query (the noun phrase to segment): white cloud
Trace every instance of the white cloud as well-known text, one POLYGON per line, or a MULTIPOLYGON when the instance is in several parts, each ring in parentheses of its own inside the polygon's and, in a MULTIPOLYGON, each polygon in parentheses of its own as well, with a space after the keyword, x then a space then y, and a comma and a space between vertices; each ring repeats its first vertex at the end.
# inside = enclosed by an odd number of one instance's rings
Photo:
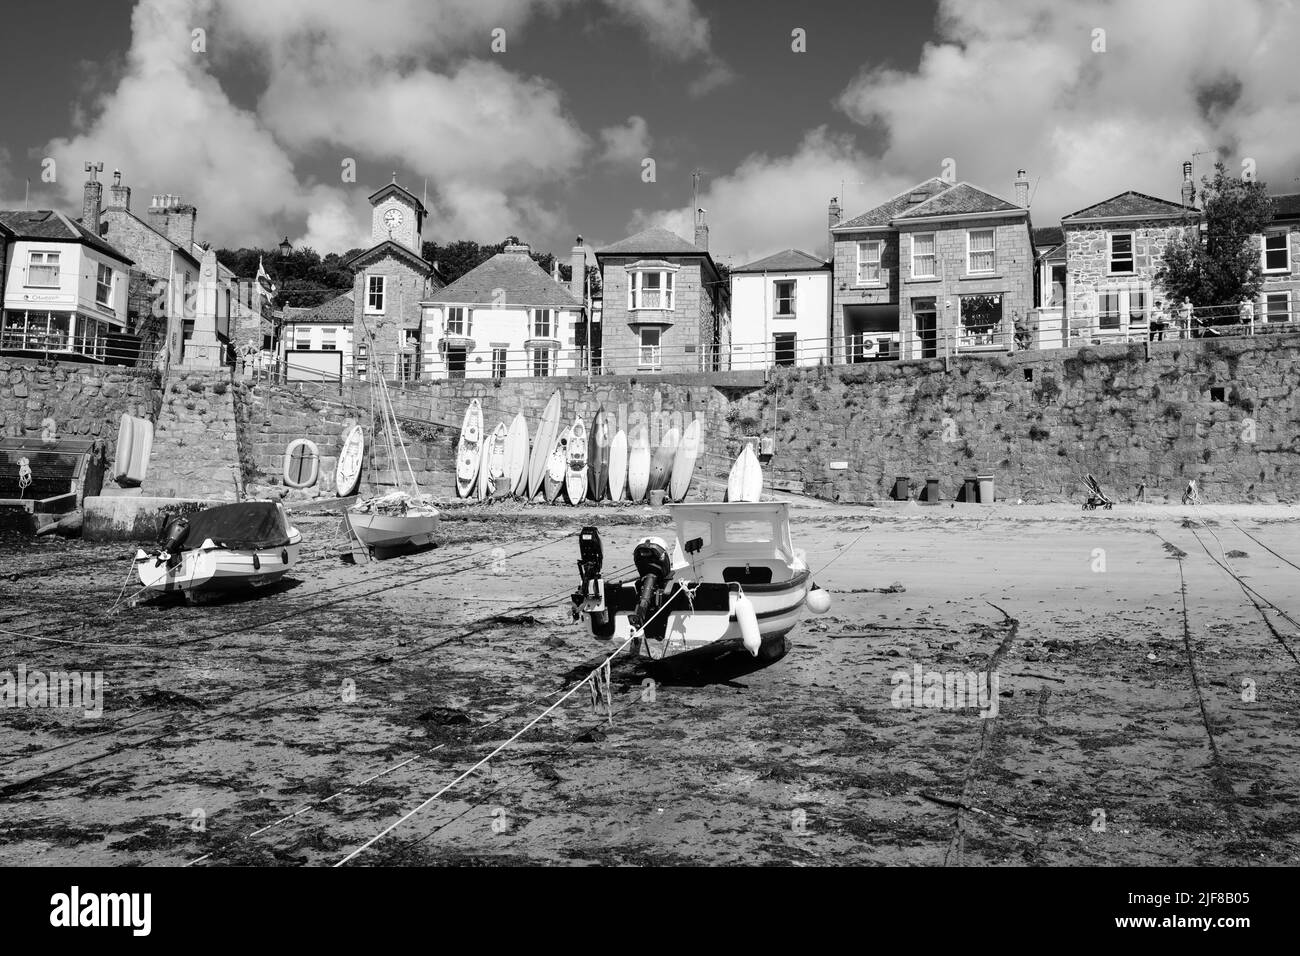
POLYGON ((646 120, 642 116, 632 115, 624 124, 606 127, 599 132, 602 145, 601 160, 611 163, 639 165, 650 153, 651 141, 646 120))
POLYGON ((653 47, 664 56, 680 61, 701 60, 706 71, 688 84, 688 92, 693 96, 701 96, 735 79, 735 73, 712 49, 710 21, 700 12, 693 0, 605 0, 606 5, 620 18, 639 27, 653 47))

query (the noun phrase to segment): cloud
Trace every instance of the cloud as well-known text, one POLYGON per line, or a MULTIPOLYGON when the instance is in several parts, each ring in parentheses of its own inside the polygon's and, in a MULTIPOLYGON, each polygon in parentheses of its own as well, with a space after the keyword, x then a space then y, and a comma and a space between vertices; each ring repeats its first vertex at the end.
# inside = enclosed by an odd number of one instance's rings
POLYGON ((602 145, 601 160, 610 163, 639 165, 643 159, 650 154, 651 141, 646 120, 642 116, 634 115, 629 117, 625 124, 607 127, 601 130, 600 135, 602 145))
POLYGON ((709 21, 699 10, 693 0, 603 0, 617 17, 640 28, 653 48, 663 55, 678 61, 701 60, 706 71, 687 86, 691 96, 704 95, 734 80, 736 73, 713 51, 709 21))

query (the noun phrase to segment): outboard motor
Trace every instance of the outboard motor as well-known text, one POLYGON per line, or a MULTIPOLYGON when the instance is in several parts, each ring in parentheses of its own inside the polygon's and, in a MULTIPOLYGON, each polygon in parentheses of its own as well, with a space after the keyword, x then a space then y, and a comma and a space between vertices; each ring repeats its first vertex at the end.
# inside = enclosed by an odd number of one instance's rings
POLYGON ((598 531, 594 526, 583 527, 579 537, 580 556, 577 563, 582 586, 572 597, 575 607, 575 620, 580 612, 588 615, 593 633, 597 638, 608 639, 614 634, 614 624, 605 604, 604 584, 602 576, 603 564, 603 548, 598 531))
POLYGON ((170 566, 179 563, 181 555, 181 544, 184 540, 188 532, 190 523, 185 516, 175 516, 164 527, 161 538, 162 546, 158 556, 158 564, 166 560, 170 566))
POLYGON ((646 538, 634 547, 633 558, 638 575, 638 603, 635 611, 629 615, 629 623, 635 628, 642 628, 662 604, 664 586, 672 575, 672 563, 666 544, 659 538, 646 538))

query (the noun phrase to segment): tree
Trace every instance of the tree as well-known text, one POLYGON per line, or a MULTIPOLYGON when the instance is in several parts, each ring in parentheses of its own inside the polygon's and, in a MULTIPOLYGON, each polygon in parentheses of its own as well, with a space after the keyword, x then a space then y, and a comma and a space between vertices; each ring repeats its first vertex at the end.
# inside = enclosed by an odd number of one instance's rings
POLYGON ((1217 307, 1204 322, 1208 325, 1236 324, 1239 320, 1236 308, 1223 308, 1257 298, 1263 283, 1260 255, 1256 237, 1262 234, 1272 220, 1272 203, 1262 182, 1242 180, 1229 174, 1222 162, 1216 164, 1214 179, 1202 179, 1202 227, 1188 232, 1168 246, 1163 264, 1154 277, 1174 307, 1189 301, 1195 306, 1217 307))
POLYGON ((260 261, 278 288, 273 306, 277 308, 287 305, 299 307, 315 307, 353 288, 354 272, 343 264, 351 254, 330 253, 323 258, 314 250, 308 247, 293 250, 288 256, 282 256, 278 247, 271 249, 243 248, 235 250, 217 249, 218 260, 241 279, 254 279, 260 261))

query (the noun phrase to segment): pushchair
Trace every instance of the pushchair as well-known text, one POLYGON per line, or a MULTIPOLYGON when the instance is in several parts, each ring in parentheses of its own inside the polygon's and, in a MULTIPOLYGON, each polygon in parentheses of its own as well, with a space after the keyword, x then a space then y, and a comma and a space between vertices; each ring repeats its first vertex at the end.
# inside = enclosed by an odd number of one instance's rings
POLYGON ((1092 475, 1088 473, 1085 477, 1085 482, 1089 490, 1089 495, 1083 505, 1083 510, 1094 510, 1099 507, 1110 510, 1115 502, 1106 495, 1097 481, 1092 475))

